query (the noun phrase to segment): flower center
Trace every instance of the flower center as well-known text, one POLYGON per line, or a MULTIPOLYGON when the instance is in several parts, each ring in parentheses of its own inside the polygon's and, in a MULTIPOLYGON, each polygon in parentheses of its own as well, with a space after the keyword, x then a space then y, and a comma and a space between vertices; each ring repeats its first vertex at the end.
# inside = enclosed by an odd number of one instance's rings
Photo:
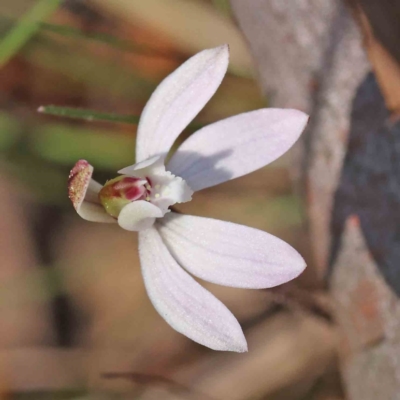
POLYGON ((107 213, 115 218, 117 218, 122 208, 131 202, 137 200, 144 200, 148 195, 148 189, 150 189, 147 180, 128 176, 120 175, 122 176, 107 181, 99 193, 99 199, 107 213))
POLYGON ((176 203, 180 203, 190 201, 193 192, 183 179, 174 175, 170 172, 165 170, 163 160, 158 157, 154 157, 119 171, 122 175, 116 178, 109 180, 99 192, 99 200, 108 214, 117 219, 123 207, 132 202, 141 200, 150 202, 161 210, 163 216, 169 211, 169 207, 176 203))

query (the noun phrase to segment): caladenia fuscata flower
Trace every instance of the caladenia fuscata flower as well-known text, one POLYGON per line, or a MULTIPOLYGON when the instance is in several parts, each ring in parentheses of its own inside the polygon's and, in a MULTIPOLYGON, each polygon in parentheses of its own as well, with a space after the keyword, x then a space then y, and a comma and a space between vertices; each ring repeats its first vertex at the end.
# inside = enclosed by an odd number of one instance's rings
POLYGON ((294 279, 305 269, 305 262, 296 250, 278 238, 256 229, 212 219, 178 214, 170 209, 175 204, 190 201, 195 192, 247 174, 272 162, 286 152, 296 141, 307 124, 308 117, 301 111, 269 108, 249 112, 222 120, 204 127, 185 140, 165 165, 166 156, 178 136, 214 94, 226 73, 229 57, 228 45, 205 50, 192 57, 170 75, 158 86, 145 107, 138 126, 136 153, 136 163, 119 171, 120 175, 103 186, 92 179, 93 167, 85 160, 78 161, 71 172, 69 182, 69 195, 78 214, 84 219, 97 222, 118 223, 123 229, 139 232, 139 253, 144 282, 151 302, 164 319, 175 329, 195 341, 213 349, 241 352, 247 351, 247 344, 239 323, 230 311, 215 297, 198 283, 191 275, 213 283, 232 287, 257 289, 274 287, 294 279))

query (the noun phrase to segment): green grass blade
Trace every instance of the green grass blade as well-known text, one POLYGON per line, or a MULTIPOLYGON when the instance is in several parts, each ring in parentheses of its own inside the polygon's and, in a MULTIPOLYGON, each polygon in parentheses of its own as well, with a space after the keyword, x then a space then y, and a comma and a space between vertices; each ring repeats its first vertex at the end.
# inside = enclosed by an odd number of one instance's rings
POLYGON ((0 67, 4 66, 37 32, 40 27, 39 23, 50 16, 58 8, 61 3, 61 0, 39 0, 20 20, 6 35, 0 43, 0 67))
POLYGON ((63 107, 51 105, 47 106, 42 106, 37 110, 41 113, 55 116, 64 117, 75 119, 81 119, 89 121, 101 121, 122 123, 131 124, 138 124, 139 120, 139 116, 125 115, 120 115, 100 112, 93 110, 84 109, 68 107, 63 107))
MULTIPOLYGON (((57 106, 51 105, 39 107, 37 111, 44 114, 60 117, 63 117, 75 119, 79 119, 89 121, 100 121, 107 122, 122 123, 134 125, 138 125, 140 117, 132 115, 122 115, 109 113, 105 113, 93 110, 84 109, 78 108, 57 106)), ((192 122, 188 127, 191 132, 205 127, 203 123, 192 122)))

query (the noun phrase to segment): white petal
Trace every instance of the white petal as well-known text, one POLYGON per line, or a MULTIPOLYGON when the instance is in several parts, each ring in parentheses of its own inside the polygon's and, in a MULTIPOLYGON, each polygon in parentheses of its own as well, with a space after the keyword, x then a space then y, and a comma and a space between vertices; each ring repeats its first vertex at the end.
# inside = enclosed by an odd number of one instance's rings
POLYGON ((157 311, 174 329, 201 344, 216 350, 220 350, 242 352, 247 351, 247 344, 240 326, 233 314, 216 298, 199 284, 179 266, 169 252, 156 229, 152 228, 139 234, 139 252, 144 280, 149 297, 157 311))
POLYGON ((150 98, 143 111, 138 128, 136 154, 136 162, 142 161, 155 155, 165 156, 178 136, 210 99, 219 86, 226 72, 229 60, 229 47, 225 45, 212 49, 205 50, 192 57, 166 78, 156 89, 150 98))
POLYGON ((192 274, 207 281, 227 286, 246 288, 267 288, 276 286, 294 279, 305 269, 306 265, 299 253, 289 245, 278 238, 259 230, 227 222, 206 218, 169 213, 157 225, 162 238, 176 260, 192 274))
POLYGON ((130 203, 123 207, 118 217, 118 224, 124 229, 130 231, 139 231, 147 229, 151 227, 155 223, 155 218, 160 218, 163 214, 159 207, 156 206, 147 201, 139 200, 130 203))
POLYGON ((93 173, 93 167, 85 160, 79 160, 70 172, 68 184, 69 197, 72 202, 74 207, 78 214, 84 219, 93 222, 115 223, 117 221, 106 213, 98 198, 98 194, 102 187, 99 183, 95 181, 91 178, 93 173))
POLYGON ((286 152, 297 140, 307 124, 308 116, 301 111, 284 109, 270 109, 258 110, 234 116, 207 126, 201 129, 186 140, 179 148, 172 158, 167 167, 172 173, 183 178, 194 191, 219 184, 228 180, 236 178, 256 170, 272 162, 286 152))

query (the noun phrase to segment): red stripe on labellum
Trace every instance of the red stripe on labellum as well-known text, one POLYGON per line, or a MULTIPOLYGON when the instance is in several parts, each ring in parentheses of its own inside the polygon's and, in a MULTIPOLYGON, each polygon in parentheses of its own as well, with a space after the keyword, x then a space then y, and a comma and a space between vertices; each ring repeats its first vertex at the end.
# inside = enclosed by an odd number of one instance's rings
POLYGON ((136 200, 140 198, 145 194, 146 190, 144 186, 143 180, 138 178, 132 177, 124 177, 123 179, 113 185, 115 191, 119 192, 120 196, 132 201, 136 200))
POLYGON ((144 179, 122 175, 109 181, 108 180, 99 193, 99 199, 108 214, 116 218, 117 218, 122 208, 130 202, 145 199, 148 193, 146 187, 147 181, 144 179))

